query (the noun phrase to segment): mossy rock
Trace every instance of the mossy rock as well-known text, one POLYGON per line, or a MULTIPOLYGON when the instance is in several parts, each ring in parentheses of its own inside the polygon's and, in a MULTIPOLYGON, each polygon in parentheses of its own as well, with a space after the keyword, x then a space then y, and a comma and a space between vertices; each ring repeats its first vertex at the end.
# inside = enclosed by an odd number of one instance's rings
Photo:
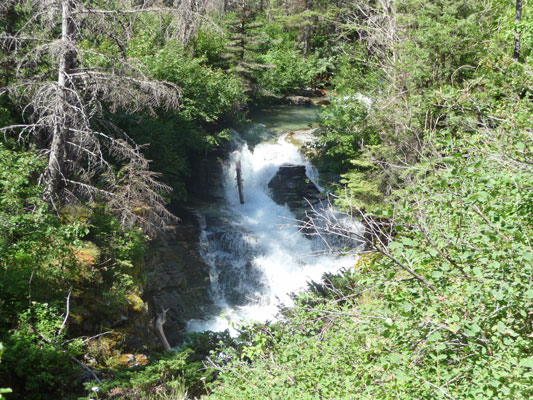
POLYGON ((148 311, 147 305, 141 298, 140 296, 134 293, 130 292, 126 294, 127 304, 128 310, 131 310, 140 313, 144 313, 148 311))
POLYGON ((111 368, 115 368, 122 367, 130 368, 147 365, 149 362, 147 356, 143 354, 133 354, 127 353, 125 354, 121 354, 111 359, 108 364, 111 368))

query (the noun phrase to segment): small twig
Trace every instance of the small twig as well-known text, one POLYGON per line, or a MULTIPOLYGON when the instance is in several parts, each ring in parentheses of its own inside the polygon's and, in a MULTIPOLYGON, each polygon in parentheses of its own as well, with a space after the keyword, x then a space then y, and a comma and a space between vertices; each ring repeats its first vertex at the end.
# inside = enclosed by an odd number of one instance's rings
POLYGON ((68 352, 66 350, 62 349, 63 353, 64 352, 74 361, 80 366, 92 375, 98 383, 102 384, 102 382, 98 377, 94 371, 77 359, 72 355, 68 352))

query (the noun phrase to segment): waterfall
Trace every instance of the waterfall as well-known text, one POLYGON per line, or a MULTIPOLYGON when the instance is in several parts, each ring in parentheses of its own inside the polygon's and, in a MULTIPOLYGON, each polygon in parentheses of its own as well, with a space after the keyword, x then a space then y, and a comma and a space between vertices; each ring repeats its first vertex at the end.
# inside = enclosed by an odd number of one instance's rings
POLYGON ((288 163, 306 166, 308 179, 316 180, 317 172, 302 155, 297 148, 282 135, 276 142, 259 144, 251 149, 244 143, 230 155, 224 169, 225 204, 217 204, 216 210, 205 217, 202 235, 202 255, 210 267, 211 295, 218 310, 216 314, 188 322, 188 331, 220 331, 226 329, 233 331, 234 324, 249 320, 262 322, 275 319, 280 305, 291 306, 293 302, 289 294, 305 288, 309 281, 319 281, 324 273, 337 271, 355 265, 355 256, 340 257, 332 254, 315 255, 318 243, 299 232, 293 215, 287 206, 280 206, 271 199, 267 185, 282 165, 288 163), (236 162, 239 158, 241 162, 245 204, 240 204, 236 181, 236 162))

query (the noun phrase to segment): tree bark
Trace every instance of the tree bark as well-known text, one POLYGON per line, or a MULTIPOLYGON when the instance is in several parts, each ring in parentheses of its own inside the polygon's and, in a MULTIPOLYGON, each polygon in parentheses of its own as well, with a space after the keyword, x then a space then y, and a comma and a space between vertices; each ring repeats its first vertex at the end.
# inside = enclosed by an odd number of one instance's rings
POLYGON ((51 147, 48 162, 46 177, 46 184, 44 195, 46 199, 51 200, 58 189, 60 181, 62 177, 62 173, 66 150, 65 145, 69 130, 68 123, 69 116, 68 103, 70 82, 69 77, 74 60, 75 55, 72 50, 72 41, 74 28, 72 22, 72 7, 71 0, 62 0, 62 24, 61 43, 62 49, 59 61, 58 78, 57 85, 58 89, 54 119, 51 147))
MULTIPOLYGON (((513 54, 513 58, 515 61, 519 61, 520 56, 521 52, 521 36, 517 26, 515 28, 514 49, 513 54)), ((522 14, 522 8, 523 0, 516 0, 515 24, 519 24, 521 22, 522 14)))

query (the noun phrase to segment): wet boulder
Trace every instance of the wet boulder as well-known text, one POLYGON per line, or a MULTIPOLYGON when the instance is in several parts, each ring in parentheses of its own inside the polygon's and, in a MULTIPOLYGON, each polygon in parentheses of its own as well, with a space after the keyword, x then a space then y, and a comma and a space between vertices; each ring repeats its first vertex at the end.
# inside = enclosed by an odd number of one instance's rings
POLYGON ((276 174, 271 180, 268 185, 271 192, 272 198, 276 203, 281 205, 286 204, 296 216, 298 218, 302 216, 309 207, 309 202, 312 204, 319 202, 321 198, 320 192, 313 182, 306 176, 306 167, 303 165, 286 164, 281 166, 276 174))

